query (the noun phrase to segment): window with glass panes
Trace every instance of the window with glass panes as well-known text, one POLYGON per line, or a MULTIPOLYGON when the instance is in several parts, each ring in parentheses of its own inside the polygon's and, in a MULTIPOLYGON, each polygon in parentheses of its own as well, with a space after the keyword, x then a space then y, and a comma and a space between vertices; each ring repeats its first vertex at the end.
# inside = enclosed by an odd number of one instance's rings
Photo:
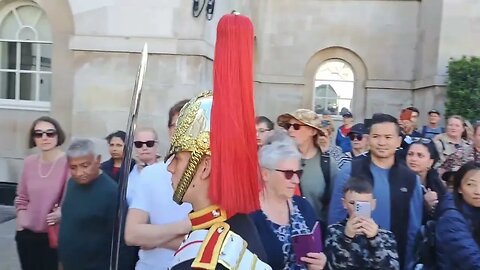
POLYGON ((5 10, 2 10, 0 21, 0 99, 28 103, 42 103, 49 104, 51 96, 51 87, 52 73, 51 69, 52 49, 52 38, 49 24, 45 12, 34 3, 29 4, 7 6, 5 10))
POLYGON ((347 111, 351 112, 351 102, 353 97, 354 81, 354 75, 351 66, 346 62, 340 59, 331 59, 322 63, 316 73, 315 80, 313 107, 316 113, 320 114, 339 115, 347 111))

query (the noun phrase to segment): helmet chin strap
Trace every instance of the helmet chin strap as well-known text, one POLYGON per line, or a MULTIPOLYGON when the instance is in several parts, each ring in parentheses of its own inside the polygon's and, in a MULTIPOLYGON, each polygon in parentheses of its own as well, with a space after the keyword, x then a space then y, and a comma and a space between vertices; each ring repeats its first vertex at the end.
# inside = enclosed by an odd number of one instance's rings
POLYGON ((191 183, 199 165, 201 160, 202 156, 198 151, 193 151, 189 160, 188 163, 187 167, 184 172, 175 191, 173 196, 173 200, 178 204, 181 205, 183 202, 183 198, 191 183))

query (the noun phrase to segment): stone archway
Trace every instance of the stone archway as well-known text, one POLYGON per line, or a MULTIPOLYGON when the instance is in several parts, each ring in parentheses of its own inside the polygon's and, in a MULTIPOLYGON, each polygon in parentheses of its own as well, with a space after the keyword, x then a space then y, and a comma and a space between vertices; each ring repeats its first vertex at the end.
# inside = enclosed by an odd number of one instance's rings
POLYGON ((339 59, 349 64, 353 70, 354 76, 354 87, 351 108, 356 119, 364 119, 366 111, 366 95, 365 82, 367 81, 368 75, 366 66, 363 60, 355 53, 347 48, 339 47, 330 47, 321 50, 314 54, 309 60, 306 65, 304 73, 304 80, 305 80, 303 96, 303 106, 306 108, 312 108, 314 96, 314 85, 316 73, 319 68, 325 61, 333 59, 339 59))

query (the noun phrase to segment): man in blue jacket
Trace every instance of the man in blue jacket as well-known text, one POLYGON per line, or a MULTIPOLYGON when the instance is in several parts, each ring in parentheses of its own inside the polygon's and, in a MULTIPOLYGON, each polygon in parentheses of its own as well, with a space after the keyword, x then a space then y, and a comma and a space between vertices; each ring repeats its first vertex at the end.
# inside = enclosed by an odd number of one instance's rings
POLYGON ((395 153, 401 142, 401 134, 397 119, 390 115, 384 114, 376 114, 372 117, 369 135, 370 154, 355 160, 350 164, 345 166, 337 176, 335 183, 329 210, 329 225, 346 219, 347 213, 342 204, 343 188, 346 181, 352 176, 368 179, 373 185, 373 193, 377 200, 377 209, 371 214, 374 221, 383 229, 392 231, 397 241, 401 269, 413 269, 414 261, 414 251, 415 239, 421 225, 423 206, 423 196, 419 178, 401 162, 395 159, 395 153))

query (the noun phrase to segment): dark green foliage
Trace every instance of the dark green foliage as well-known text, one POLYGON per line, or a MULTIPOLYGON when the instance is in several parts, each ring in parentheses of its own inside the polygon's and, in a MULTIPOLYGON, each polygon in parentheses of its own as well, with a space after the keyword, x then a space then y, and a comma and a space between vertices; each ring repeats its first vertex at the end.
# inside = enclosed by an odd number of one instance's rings
POLYGON ((448 66, 448 71, 449 77, 448 82, 446 106, 446 115, 461 115, 469 120, 480 120, 480 58, 476 57, 464 57, 460 59, 451 59, 448 66))

